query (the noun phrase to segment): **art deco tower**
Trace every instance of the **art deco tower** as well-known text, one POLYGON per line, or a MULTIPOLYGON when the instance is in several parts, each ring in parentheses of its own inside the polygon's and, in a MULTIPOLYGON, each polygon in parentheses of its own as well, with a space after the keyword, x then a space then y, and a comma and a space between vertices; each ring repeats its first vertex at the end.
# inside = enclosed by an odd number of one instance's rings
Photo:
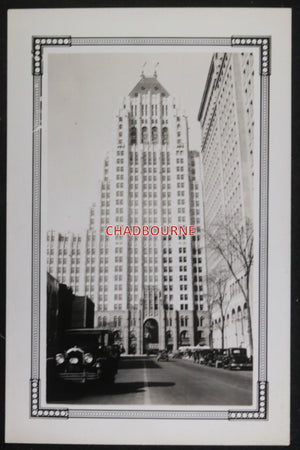
POLYGON ((201 226, 201 198, 200 184, 195 182, 195 167, 200 164, 193 164, 197 154, 189 151, 187 119, 181 114, 174 100, 158 80, 156 73, 151 77, 143 76, 122 103, 115 124, 117 134, 115 148, 109 153, 105 163, 104 178, 101 184, 100 205, 100 232, 99 287, 96 326, 105 326, 108 322, 119 328, 124 346, 139 353, 151 348, 176 348, 183 343, 193 345, 201 340, 205 316, 199 318, 196 313, 203 310, 203 273, 201 236, 107 236, 105 232, 106 226, 180 225, 185 226, 195 224, 201 226))
POLYGON ((161 84, 155 72, 152 77, 141 76, 140 80, 123 101, 117 115, 115 124, 116 138, 114 147, 108 152, 100 185, 99 203, 91 206, 89 228, 81 237, 48 232, 48 271, 60 281, 72 287, 77 294, 89 296, 95 302, 95 327, 110 327, 128 352, 142 353, 155 348, 177 349, 181 345, 192 345, 207 342, 207 326, 205 302, 205 253, 202 234, 203 220, 199 152, 189 150, 187 118, 180 112, 175 101, 161 84), (195 226, 196 236, 120 236, 107 236, 106 226, 124 227, 128 226, 195 226))

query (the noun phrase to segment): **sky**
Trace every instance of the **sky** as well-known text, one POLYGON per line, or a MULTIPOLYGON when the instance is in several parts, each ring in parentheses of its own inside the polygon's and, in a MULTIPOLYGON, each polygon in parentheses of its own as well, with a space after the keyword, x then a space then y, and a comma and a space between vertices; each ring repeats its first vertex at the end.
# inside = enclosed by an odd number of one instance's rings
POLYGON ((139 81, 143 65, 145 76, 152 76, 156 64, 158 79, 188 117, 190 133, 190 149, 200 149, 200 126, 197 117, 206 81, 212 54, 189 49, 183 53, 171 50, 167 54, 156 50, 145 53, 145 48, 140 48, 140 52, 135 52, 131 49, 121 53, 106 48, 104 53, 77 53, 49 54, 47 68, 47 106, 47 228, 63 232, 70 230, 76 232, 84 230, 88 225, 89 207, 96 201, 99 190, 99 181, 103 175, 103 163, 106 153, 113 148, 115 132, 114 127, 115 119, 122 101, 139 81))

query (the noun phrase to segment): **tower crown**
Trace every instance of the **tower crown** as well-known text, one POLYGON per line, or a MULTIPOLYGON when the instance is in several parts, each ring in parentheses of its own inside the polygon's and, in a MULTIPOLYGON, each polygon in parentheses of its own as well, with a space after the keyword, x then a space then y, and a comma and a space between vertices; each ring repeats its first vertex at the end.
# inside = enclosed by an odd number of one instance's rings
POLYGON ((145 94, 149 92, 150 90, 150 95, 160 93, 166 95, 164 96, 169 96, 168 92, 161 84, 157 79, 157 76, 155 72, 154 76, 150 77, 145 77, 147 76, 142 75, 142 77, 136 85, 129 94, 129 97, 134 97, 138 95, 139 94, 145 94))

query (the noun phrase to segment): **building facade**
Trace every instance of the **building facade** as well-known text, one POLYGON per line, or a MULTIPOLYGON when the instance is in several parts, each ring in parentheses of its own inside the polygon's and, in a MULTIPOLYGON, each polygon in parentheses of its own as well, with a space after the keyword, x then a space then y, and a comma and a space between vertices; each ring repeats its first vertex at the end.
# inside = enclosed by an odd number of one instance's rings
POLYGON ((206 269, 203 230, 203 203, 200 173, 200 153, 189 150, 187 117, 182 114, 175 101, 158 80, 156 73, 149 78, 141 74, 141 78, 122 103, 115 120, 116 140, 105 161, 103 177, 100 184, 99 204, 93 205, 90 212, 89 228, 84 236, 64 235, 48 232, 49 271, 60 280, 65 276, 65 282, 74 289, 76 294, 87 295, 95 302, 95 327, 112 327, 126 351, 138 354, 160 348, 174 350, 183 345, 206 344, 208 339, 206 296, 206 269), (106 235, 107 226, 125 227, 140 226, 195 226, 195 236, 158 235, 152 236, 106 235), (56 250, 52 250, 51 242, 55 242, 56 250), (65 268, 64 253, 66 249, 65 268), (51 255, 53 265, 51 270, 51 255))
MULTIPOLYGON (((254 136, 254 116, 253 112, 254 90, 254 80, 253 57, 252 53, 215 53, 212 59, 198 117, 201 125, 202 136, 201 159, 205 213, 204 217, 206 230, 217 229, 218 225, 223 222, 227 225, 231 223, 246 227, 246 223, 253 220, 253 183, 254 171, 253 158, 254 136)), ((222 329, 224 325, 224 347, 246 347, 251 354, 248 329, 248 322, 252 299, 247 303, 236 280, 232 277, 226 281, 227 286, 221 311, 219 302, 214 302, 211 313, 211 320, 212 344, 216 349, 222 346, 222 329)), ((224 261, 218 252, 207 247, 207 268, 208 280, 212 273, 224 271, 224 261)), ((244 271, 237 259, 233 262, 238 279, 245 284, 244 271)), ((208 291, 208 298, 212 294, 208 291)))
POLYGON ((90 208, 90 227, 85 231, 81 233, 77 233, 67 232, 63 233, 52 230, 47 231, 47 271, 61 283, 65 284, 70 287, 75 295, 86 295, 93 300, 97 294, 97 279, 99 252, 99 234, 93 226, 93 219, 95 212, 95 204, 90 208))
POLYGON ((92 300, 86 296, 77 296, 73 294, 73 288, 61 283, 48 272, 47 273, 47 357, 53 357, 57 352, 61 351, 61 346, 66 330, 70 328, 94 328, 94 304, 92 300))

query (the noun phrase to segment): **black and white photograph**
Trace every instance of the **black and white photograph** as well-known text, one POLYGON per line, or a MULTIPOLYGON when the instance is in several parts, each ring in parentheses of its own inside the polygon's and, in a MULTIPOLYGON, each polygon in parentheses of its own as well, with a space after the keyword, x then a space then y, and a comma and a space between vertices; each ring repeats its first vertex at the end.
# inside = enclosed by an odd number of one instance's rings
POLYGON ((53 443, 106 444, 208 444, 232 444, 287 443, 289 371, 288 245, 289 201, 289 92, 288 88, 289 38, 279 37, 281 30, 288 29, 288 12, 273 11, 273 22, 263 10, 259 21, 251 10, 226 10, 222 24, 217 10, 185 8, 161 9, 159 18, 152 9, 115 9, 89 10, 18 11, 10 14, 9 42, 8 185, 9 212, 7 309, 9 350, 23 344, 18 360, 14 351, 7 361, 7 436, 14 442, 13 419, 22 425, 17 434, 27 443, 38 426, 35 442, 53 443), (123 440, 117 430, 125 426, 129 437, 123 440), (22 16, 24 25, 20 30, 15 27, 22 16), (280 416, 283 429, 276 427, 280 416), (23 131, 15 135, 14 126, 23 131), (200 435, 192 432, 196 424, 200 435), (12 408, 17 400, 21 408, 12 408))
MULTIPOLYGON (((254 71, 253 53, 248 49, 244 52, 205 53, 201 52, 146 53, 50 54, 48 58, 47 191, 47 401, 56 403, 166 405, 251 405, 253 357, 252 310, 256 307, 252 288, 254 252, 253 209, 254 175, 254 71)), ((41 44, 37 38, 35 48, 39 54, 41 44)))

